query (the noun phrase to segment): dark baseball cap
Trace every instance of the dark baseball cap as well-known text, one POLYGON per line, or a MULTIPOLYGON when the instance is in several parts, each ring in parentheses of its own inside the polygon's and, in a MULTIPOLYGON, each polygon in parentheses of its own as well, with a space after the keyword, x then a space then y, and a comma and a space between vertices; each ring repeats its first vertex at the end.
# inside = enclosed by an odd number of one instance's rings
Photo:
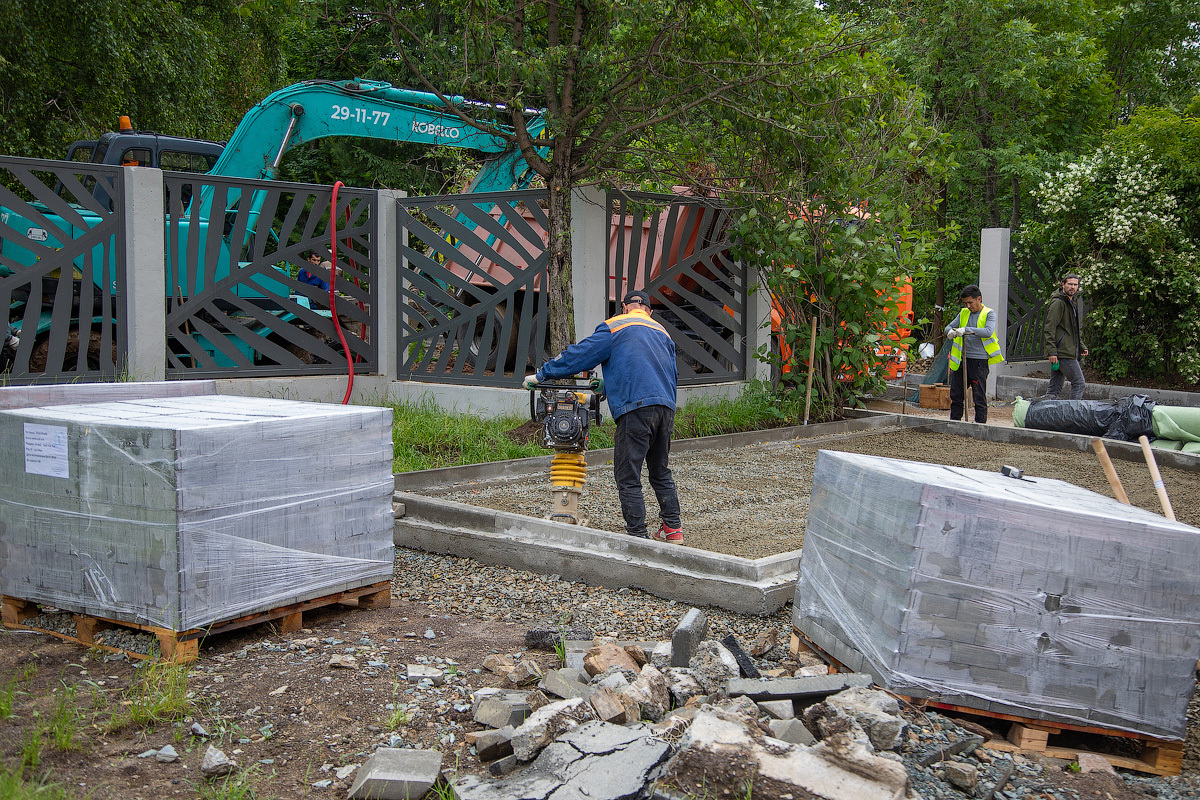
POLYGON ((622 300, 622 304, 626 305, 634 303, 638 303, 646 306, 650 306, 650 299, 648 293, 642 290, 635 290, 627 293, 622 300))

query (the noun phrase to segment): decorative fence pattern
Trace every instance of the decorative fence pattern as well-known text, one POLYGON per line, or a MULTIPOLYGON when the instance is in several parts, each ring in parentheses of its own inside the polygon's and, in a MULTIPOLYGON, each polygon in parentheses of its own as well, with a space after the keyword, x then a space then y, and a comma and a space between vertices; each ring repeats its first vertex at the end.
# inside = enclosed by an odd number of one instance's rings
MULTIPOLYGON (((233 180, 183 173, 163 173, 167 200, 166 266, 168 377, 263 376, 299 374, 346 374, 349 368, 330 308, 329 290, 297 280, 302 268, 329 282, 329 270, 308 264, 303 255, 311 249, 328 261, 331 237, 330 215, 331 187, 268 181, 233 180)), ((342 189, 338 194, 336 311, 341 331, 358 372, 377 372, 377 324, 372 314, 377 288, 374 236, 376 194, 370 191, 342 189)))
POLYGON ((13 383, 113 380, 120 374, 127 350, 123 300, 126 285, 123 174, 120 168, 21 158, 0 158, 0 301, 8 310, 7 321, 20 329, 20 346, 0 353, 0 380, 13 383))
POLYGON ((541 189, 490 194, 458 195, 439 198, 411 198, 400 201, 399 227, 407 232, 400 244, 402 271, 398 349, 401 355, 400 378, 411 380, 493 386, 519 386, 528 368, 546 361, 547 314, 539 292, 546 275, 547 193, 541 189))
POLYGON ((626 291, 636 288, 648 290, 655 309, 653 316, 665 326, 677 344, 680 385, 742 380, 746 374, 747 305, 748 293, 746 265, 729 258, 729 210, 717 202, 700 198, 610 191, 607 202, 613 224, 609 263, 610 298, 619 301, 626 291))
POLYGON ((1055 275, 1039 259, 1040 254, 1034 251, 1022 258, 1010 261, 1008 301, 1008 322, 1005 359, 1010 362, 1022 362, 1044 360, 1043 337, 1044 307, 1056 286, 1055 275))

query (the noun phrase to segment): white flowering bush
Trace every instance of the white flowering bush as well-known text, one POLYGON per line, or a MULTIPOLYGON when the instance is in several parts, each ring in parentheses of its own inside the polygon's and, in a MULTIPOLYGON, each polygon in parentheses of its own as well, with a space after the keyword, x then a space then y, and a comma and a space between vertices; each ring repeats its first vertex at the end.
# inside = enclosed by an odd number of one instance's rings
POLYGON ((1178 375, 1193 383, 1200 379, 1200 251, 1190 232, 1176 190, 1181 183, 1147 147, 1124 149, 1107 145, 1046 178, 1036 190, 1041 220, 1028 226, 1021 236, 1022 245, 1036 245, 1056 273, 1074 272, 1080 275, 1083 298, 1089 308, 1083 333, 1091 364, 1112 379, 1134 374, 1159 377, 1178 375))

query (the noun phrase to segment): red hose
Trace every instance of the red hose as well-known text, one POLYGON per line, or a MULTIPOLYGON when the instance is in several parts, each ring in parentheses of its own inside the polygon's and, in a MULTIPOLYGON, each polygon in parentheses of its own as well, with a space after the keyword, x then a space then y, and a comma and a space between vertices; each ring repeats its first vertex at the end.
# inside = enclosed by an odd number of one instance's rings
POLYGON ((348 404, 352 392, 354 381, 354 372, 353 359, 336 313, 335 302, 335 286, 337 271, 337 238, 336 215, 338 190, 345 185, 340 180, 333 185, 332 191, 330 221, 331 231, 331 266, 329 286, 329 302, 333 324, 346 356, 349 372, 348 386, 342 404, 348 404))

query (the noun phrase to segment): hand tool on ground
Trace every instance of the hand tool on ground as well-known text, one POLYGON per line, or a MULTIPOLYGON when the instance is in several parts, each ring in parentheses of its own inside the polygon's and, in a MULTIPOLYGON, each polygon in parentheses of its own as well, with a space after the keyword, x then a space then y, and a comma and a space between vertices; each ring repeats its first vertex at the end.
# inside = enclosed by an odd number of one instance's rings
POLYGON ((541 445, 555 451, 550 470, 552 502, 546 519, 586 526, 588 518, 579 512, 579 501, 586 478, 586 453, 590 432, 590 423, 601 424, 600 402, 605 398, 603 379, 588 376, 586 380, 567 383, 536 383, 530 389, 530 419, 542 423, 541 445))
POLYGON ((1092 440, 1092 447, 1096 454, 1117 500, 1123 504, 1130 505, 1129 499, 1117 474, 1101 438, 1097 437, 1092 440))
POLYGON ((1148 439, 1144 434, 1138 440, 1151 475, 1164 515, 1171 520, 1175 520, 1176 518, 1148 439))

